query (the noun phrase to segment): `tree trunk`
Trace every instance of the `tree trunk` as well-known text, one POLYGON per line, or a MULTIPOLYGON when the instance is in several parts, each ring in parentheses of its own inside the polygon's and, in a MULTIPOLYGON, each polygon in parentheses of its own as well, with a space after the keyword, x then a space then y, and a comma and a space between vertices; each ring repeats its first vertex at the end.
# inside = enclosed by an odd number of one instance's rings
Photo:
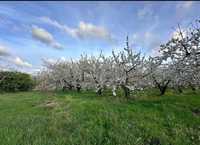
POLYGON ((81 88, 81 86, 78 82, 76 86, 77 92, 80 92, 81 88))
POLYGON ((102 95, 102 86, 98 84, 97 87, 96 94, 98 95, 102 95))
POLYGON ((66 80, 62 80, 64 81, 63 91, 68 90, 66 89, 71 90, 72 90, 74 86, 73 86, 71 81, 69 82, 66 81, 66 80))
POLYGON ((83 83, 85 79, 84 76, 84 72, 82 72, 81 75, 81 80, 83 83))
POLYGON ((177 88, 179 93, 182 93, 183 91, 181 87, 182 86, 178 86, 177 88))
POLYGON ((63 86, 62 90, 63 92, 67 90, 67 87, 65 86, 63 86))
POLYGON ((159 87, 161 94, 159 95, 164 95, 168 86, 168 85, 170 81, 169 79, 165 84, 164 82, 162 86, 158 85, 161 87, 159 87))
POLYGON ((97 92, 96 90, 97 95, 102 95, 102 88, 97 88, 97 92))
POLYGON ((192 83, 190 82, 189 81, 189 85, 192 90, 192 91, 196 91, 196 89, 192 83))
POLYGON ((71 90, 73 89, 73 85, 69 84, 68 85, 68 89, 71 90))
POLYGON ((155 84, 158 88, 160 92, 160 94, 161 96, 165 94, 167 88, 170 81, 171 80, 166 81, 168 82, 164 81, 161 83, 158 82, 155 78, 154 76, 153 80, 154 78, 154 82, 155 84))
POLYGON ((168 86, 162 86, 158 89, 160 89, 160 94, 161 96, 165 94, 167 87, 168 86))
POLYGON ((129 99, 130 94, 130 90, 127 86, 129 78, 128 80, 128 71, 126 71, 125 75, 126 73, 126 76, 124 84, 121 84, 121 86, 124 92, 125 97, 128 99, 129 99))
POLYGON ((125 97, 128 99, 129 99, 130 93, 130 89, 125 85, 121 85, 122 90, 123 89, 125 97))

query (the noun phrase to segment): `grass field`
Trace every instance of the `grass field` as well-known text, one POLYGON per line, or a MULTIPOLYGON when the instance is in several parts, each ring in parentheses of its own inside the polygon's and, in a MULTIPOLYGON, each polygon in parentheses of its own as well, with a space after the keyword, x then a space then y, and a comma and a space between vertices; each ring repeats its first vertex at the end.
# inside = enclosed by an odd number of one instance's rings
POLYGON ((180 95, 169 92, 164 96, 161 97, 152 92, 140 94, 142 96, 133 101, 124 101, 118 98, 109 97, 104 94, 104 97, 98 96, 91 92, 84 92, 80 93, 70 92, 66 93, 58 92, 31 92, 9 93, 4 93, 0 95, 0 145, 200 145, 200 92, 195 93, 188 91, 180 95))

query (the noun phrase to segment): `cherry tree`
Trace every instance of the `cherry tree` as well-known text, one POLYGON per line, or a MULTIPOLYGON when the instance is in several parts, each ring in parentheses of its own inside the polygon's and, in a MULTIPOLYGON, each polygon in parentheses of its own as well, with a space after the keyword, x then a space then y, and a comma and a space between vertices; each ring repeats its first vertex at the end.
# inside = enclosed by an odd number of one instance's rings
POLYGON ((132 82, 129 80, 133 79, 135 74, 137 74, 137 71, 140 66, 141 68, 142 63, 144 59, 144 58, 143 56, 142 58, 140 53, 136 53, 136 55, 131 48, 129 46, 128 35, 126 41, 126 46, 124 49, 124 51, 122 51, 117 54, 116 55, 114 51, 111 53, 113 54, 114 62, 116 67, 118 80, 119 84, 123 90, 126 98, 128 98, 130 94, 131 86, 133 86, 132 82))
POLYGON ((174 84, 177 86, 179 91, 182 92, 180 86, 188 86, 195 90, 195 87, 199 86, 199 82, 200 62, 200 32, 199 21, 196 21, 195 25, 191 24, 193 25, 188 29, 183 30, 178 24, 177 37, 170 38, 172 39, 165 44, 161 45, 160 52, 161 50, 162 57, 164 60, 168 60, 169 62, 173 63, 174 67, 173 66, 174 71, 174 75, 172 75, 177 77, 173 79, 174 84))
POLYGON ((171 81, 171 73, 172 73, 168 64, 163 64, 163 59, 161 57, 157 56, 158 57, 149 57, 148 61, 146 63, 146 75, 149 80, 149 84, 148 82, 149 87, 153 87, 154 86, 158 88, 160 92, 160 95, 164 95, 168 86, 171 81))
POLYGON ((110 58, 103 56, 103 55, 101 52, 100 55, 95 57, 96 56, 87 57, 87 55, 82 55, 80 60, 79 61, 79 68, 81 69, 82 73, 86 75, 90 78, 86 79, 90 81, 86 81, 85 78, 84 79, 84 83, 87 82, 86 83, 91 85, 94 86, 93 84, 95 84, 96 92, 98 95, 101 95, 103 90, 106 86, 110 84, 111 72, 110 74, 111 69, 110 68, 112 65, 113 64, 110 58))
POLYGON ((52 89, 57 89, 68 90, 77 89, 77 91, 80 91, 81 88, 80 83, 80 75, 77 62, 76 64, 72 59, 71 61, 65 60, 58 60, 54 62, 50 62, 45 60, 43 62, 44 70, 38 74, 39 79, 41 83, 42 84, 46 84, 47 88, 52 89))

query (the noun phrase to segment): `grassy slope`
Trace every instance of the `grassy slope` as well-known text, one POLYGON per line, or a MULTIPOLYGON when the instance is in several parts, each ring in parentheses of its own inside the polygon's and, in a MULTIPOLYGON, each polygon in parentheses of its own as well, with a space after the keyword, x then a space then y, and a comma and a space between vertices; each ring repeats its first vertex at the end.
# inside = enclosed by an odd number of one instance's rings
POLYGON ((26 92, 22 93, 6 93, 0 95, 0 145, 82 145, 96 145, 94 144, 103 145, 148 145, 152 141, 156 142, 159 140, 162 145, 196 145, 200 143, 200 116, 192 113, 191 108, 200 108, 200 92, 196 94, 188 92, 181 95, 175 95, 169 92, 163 97, 152 97, 155 96, 152 92, 142 94, 143 97, 139 98, 135 101, 127 102, 114 99, 111 97, 98 97, 92 93, 83 93, 79 94, 71 92, 72 93, 52 93, 30 92, 26 92), (50 106, 47 105, 47 101, 51 102, 50 106))

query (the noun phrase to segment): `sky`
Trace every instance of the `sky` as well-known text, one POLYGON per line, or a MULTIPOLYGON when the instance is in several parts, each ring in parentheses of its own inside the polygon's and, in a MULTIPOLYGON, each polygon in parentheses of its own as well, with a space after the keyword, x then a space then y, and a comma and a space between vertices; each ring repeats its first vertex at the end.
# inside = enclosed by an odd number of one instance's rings
POLYGON ((42 66, 44 60, 46 61, 53 62, 57 59, 67 60, 71 58, 77 60, 81 54, 85 53, 89 55, 97 55, 101 51, 107 56, 111 55, 112 50, 119 51, 124 49, 126 37, 128 34, 131 47, 135 52, 140 52, 147 56, 151 55, 152 56, 156 55, 160 44, 167 42, 173 35, 176 31, 178 23, 180 24, 182 29, 186 28, 189 24, 197 19, 200 19, 200 2, 187 1, 165 2, 167 1, 160 2, 156 1, 152 2, 131 1, 127 2, 90 1, 86 2, 82 1, 66 2, 42 2, 38 1, 20 2, 4 2, 0 2, 0 67, 3 68, 15 68, 14 69, 31 73, 38 71, 42 66))

